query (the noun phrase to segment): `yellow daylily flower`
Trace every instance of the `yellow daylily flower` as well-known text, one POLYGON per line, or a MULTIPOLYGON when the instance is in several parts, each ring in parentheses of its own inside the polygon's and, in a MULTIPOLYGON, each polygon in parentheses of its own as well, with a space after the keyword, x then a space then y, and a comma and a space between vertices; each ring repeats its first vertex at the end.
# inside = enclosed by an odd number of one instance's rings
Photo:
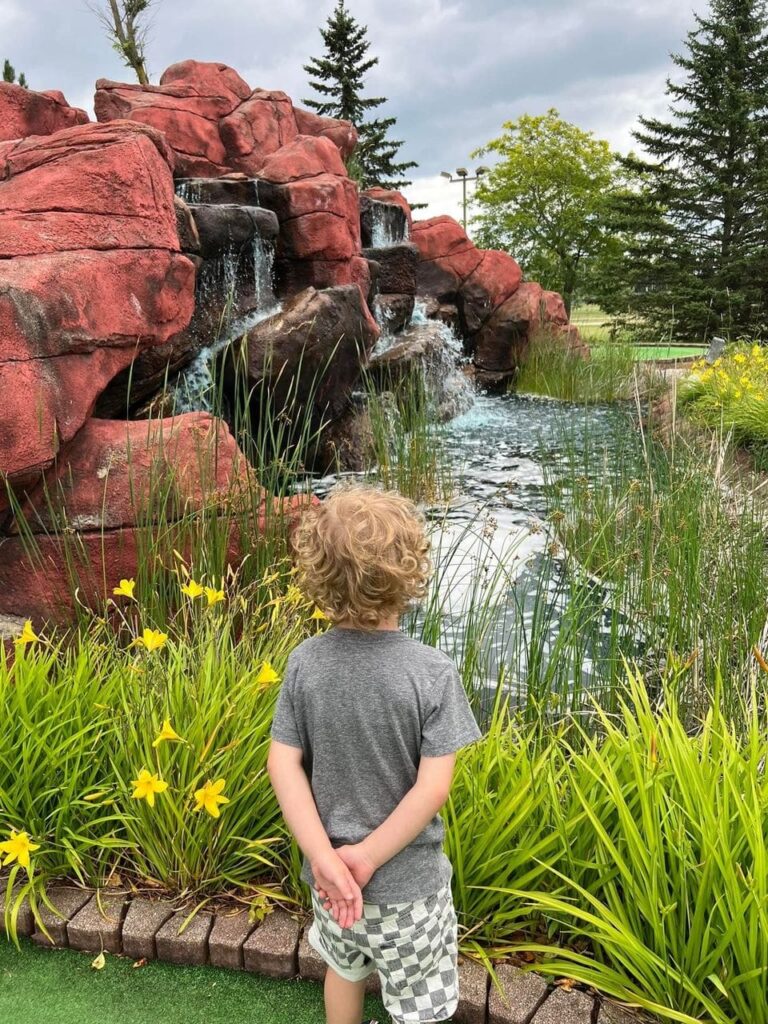
POLYGON ((133 641, 132 646, 141 646, 150 652, 160 649, 166 644, 168 637, 166 633, 148 628, 145 628, 140 636, 133 641))
POLYGON ((28 619, 24 624, 21 634, 15 639, 15 645, 22 646, 40 641, 39 636, 34 632, 31 620, 28 619))
POLYGON ((154 807, 155 799, 155 795, 162 793, 168 789, 168 783, 160 779, 157 774, 150 773, 147 769, 142 769, 137 778, 130 783, 134 786, 134 791, 132 795, 132 799, 145 799, 150 807, 154 807))
POLYGON ((269 661, 264 661, 258 674, 255 681, 259 685, 267 686, 280 682, 280 677, 269 661))
POLYGON ((165 719, 163 723, 162 727, 155 740, 153 741, 152 746, 156 749, 163 741, 182 741, 182 737, 179 736, 172 727, 169 719, 165 719))
POLYGON ((204 786, 194 793, 194 797, 197 805, 194 810, 198 812, 204 809, 214 818, 220 817, 220 813, 219 804, 225 804, 230 802, 228 797, 223 796, 222 792, 227 782, 222 777, 215 782, 207 781, 204 786))
POLYGON ((197 583, 194 579, 190 579, 189 582, 181 586, 181 591, 191 599, 196 599, 205 593, 205 589, 201 584, 197 583))
POLYGON ((316 607, 309 619, 320 621, 329 621, 327 616, 320 608, 316 607))
POLYGON ((224 591, 209 587, 205 587, 204 590, 207 600, 209 608, 225 600, 225 595, 224 591))
POLYGON ((18 832, 12 828, 9 833, 10 838, 0 843, 0 852, 6 855, 2 866, 7 866, 16 860, 20 866, 28 869, 30 865, 30 853, 40 848, 38 844, 32 843, 26 831, 18 832))
POLYGON ((306 598, 300 588, 294 584, 290 584, 287 589, 285 595, 285 599, 287 603, 294 605, 302 603, 306 598))
POLYGON ((133 600, 135 600, 135 596, 134 594, 136 583, 135 579, 121 579, 118 587, 113 588, 113 594, 116 596, 123 596, 133 600))

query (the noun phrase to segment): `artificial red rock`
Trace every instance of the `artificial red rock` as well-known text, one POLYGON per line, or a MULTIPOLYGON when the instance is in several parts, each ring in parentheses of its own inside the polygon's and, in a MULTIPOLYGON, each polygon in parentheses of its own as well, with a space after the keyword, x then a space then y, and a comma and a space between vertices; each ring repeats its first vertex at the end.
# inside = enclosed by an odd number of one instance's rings
POLYGON ((230 501, 246 492, 258 496, 262 493, 246 460, 224 422, 206 413, 190 413, 162 420, 138 421, 90 419, 36 486, 28 491, 22 508, 32 532, 44 531, 63 521, 79 531, 111 530, 147 522, 152 499, 165 492, 173 495, 173 507, 164 506, 164 515, 174 511, 178 517, 201 509, 205 503, 230 501))
POLYGON ((140 348, 166 342, 188 323, 194 307, 194 265, 183 255, 163 250, 115 250, 111 252, 83 251, 0 260, 0 393, 5 398, 0 408, 0 476, 13 481, 25 480, 51 462, 62 444, 72 439, 88 418, 98 397, 117 373, 128 366, 140 348))
POLYGON ((221 120, 219 127, 220 135, 226 149, 228 161, 235 169, 251 176, 255 175, 263 164, 266 157, 294 140, 298 133, 292 102, 284 92, 273 92, 257 89, 228 116, 221 120))
POLYGON ((329 138, 337 147, 345 161, 353 154, 358 142, 358 134, 351 122, 334 118, 322 116, 302 108, 294 107, 295 120, 299 133, 303 135, 322 136, 329 138))
POLYGON ((461 226, 451 217, 442 216, 423 221, 414 222, 411 240, 418 247, 420 254, 418 273, 419 293, 433 296, 443 301, 452 301, 464 281, 477 270, 483 259, 483 253, 475 247, 461 226))
POLYGON ((544 291, 542 297, 542 318, 545 323, 555 324, 559 326, 567 326, 569 319, 563 298, 559 293, 552 291, 544 291))
POLYGON ((446 215, 442 215, 425 220, 414 222, 411 241, 418 247, 421 259, 426 261, 450 257, 477 250, 459 223, 453 218, 446 215))
POLYGON ((10 83, 0 82, 0 140, 14 140, 34 136, 49 135, 60 130, 88 122, 89 118, 84 110, 70 106, 60 91, 41 92, 32 90, 10 83))
POLYGON ((542 321, 541 310, 543 290, 536 282, 526 282, 519 287, 515 294, 498 308, 480 330, 474 339, 474 361, 476 366, 482 370, 500 372, 511 371, 520 365, 532 336, 540 329, 542 321))
POLYGON ((268 181, 283 184, 317 176, 323 174, 328 174, 346 177, 346 171, 339 150, 329 138, 298 135, 294 140, 266 158, 258 169, 258 175, 268 181))
POLYGON ((516 292, 522 281, 522 271, 516 261, 507 253, 493 250, 480 251, 481 261, 468 278, 461 283, 460 290, 462 310, 466 329, 469 334, 475 334, 494 311, 516 292))
POLYGON ((180 175, 218 176, 231 170, 226 149, 219 132, 219 122, 251 95, 250 87, 230 68, 223 64, 185 61, 170 67, 163 75, 159 86, 145 86, 112 82, 102 79, 97 82, 94 107, 98 121, 108 122, 118 119, 127 119, 148 124, 163 132, 176 156, 177 170, 180 175))
POLYGON ((61 132, 54 136, 27 140, 8 150, 2 163, 4 170, 0 180, 0 259, 72 250, 149 249, 179 249, 172 176, 167 149, 158 133, 139 125, 123 123, 112 126, 90 125, 61 132))

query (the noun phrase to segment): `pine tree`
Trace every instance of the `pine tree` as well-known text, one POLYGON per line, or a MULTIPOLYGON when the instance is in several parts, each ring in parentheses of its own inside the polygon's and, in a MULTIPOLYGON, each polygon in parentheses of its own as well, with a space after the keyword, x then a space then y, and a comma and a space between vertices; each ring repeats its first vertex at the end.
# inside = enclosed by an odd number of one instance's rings
POLYGON ((17 79, 15 68, 6 57, 4 61, 2 76, 2 80, 7 83, 11 84, 15 83, 24 88, 27 88, 27 81, 24 73, 20 73, 17 79))
POLYGON ((708 16, 696 16, 696 26, 687 36, 687 52, 671 58, 683 74, 679 82, 668 80, 669 120, 642 117, 635 136, 649 157, 627 157, 626 166, 644 183, 636 192, 624 194, 617 208, 617 226, 627 238, 627 273, 633 288, 631 304, 650 324, 678 338, 697 339, 721 333, 735 338, 758 334, 768 320, 768 33, 765 0, 712 0, 708 16))
POLYGON ((403 178, 404 172, 417 166, 415 162, 397 162, 397 154, 404 142, 388 138, 389 131, 396 123, 395 117, 366 119, 366 115, 386 102, 385 97, 363 97, 365 78, 369 71, 378 64, 378 57, 368 57, 370 45, 367 35, 367 27, 359 25, 346 8, 344 0, 338 0, 337 5, 320 32, 325 46, 324 57, 313 58, 303 69, 310 75, 310 86, 322 99, 304 99, 304 104, 320 114, 350 121, 358 130, 359 144, 348 165, 349 173, 365 188, 376 185, 388 188, 403 188, 411 183, 403 178))

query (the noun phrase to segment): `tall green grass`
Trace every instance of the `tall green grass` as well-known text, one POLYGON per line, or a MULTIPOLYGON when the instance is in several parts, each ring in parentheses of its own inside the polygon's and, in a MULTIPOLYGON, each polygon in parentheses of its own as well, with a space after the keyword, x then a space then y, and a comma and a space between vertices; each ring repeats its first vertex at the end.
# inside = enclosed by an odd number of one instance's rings
POLYGON ((635 380, 635 356, 632 344, 615 338, 593 345, 588 359, 564 347, 562 340, 543 333, 532 342, 514 385, 515 391, 576 402, 592 403, 611 402, 632 397, 635 380))

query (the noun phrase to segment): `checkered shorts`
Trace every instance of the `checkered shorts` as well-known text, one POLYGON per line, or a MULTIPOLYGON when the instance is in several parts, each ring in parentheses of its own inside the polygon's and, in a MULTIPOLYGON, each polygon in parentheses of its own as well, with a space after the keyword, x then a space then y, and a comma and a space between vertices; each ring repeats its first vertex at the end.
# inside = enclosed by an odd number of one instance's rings
POLYGON ((380 976, 383 1003, 396 1024, 416 1024, 420 1022, 449 1020, 458 1005, 457 942, 457 920, 449 884, 437 893, 413 902, 388 904, 363 903, 363 916, 350 928, 341 928, 312 889, 314 919, 308 937, 310 943, 338 975, 351 981, 360 981, 376 970, 380 976))

